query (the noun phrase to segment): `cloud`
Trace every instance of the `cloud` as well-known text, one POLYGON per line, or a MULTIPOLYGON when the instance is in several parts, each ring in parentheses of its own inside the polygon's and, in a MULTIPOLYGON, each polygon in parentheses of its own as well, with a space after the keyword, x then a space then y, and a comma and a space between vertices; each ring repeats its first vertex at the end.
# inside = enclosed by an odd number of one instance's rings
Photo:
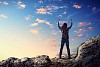
POLYGON ((61 14, 67 14, 66 10, 61 14))
POLYGON ((61 13, 60 15, 56 16, 58 17, 62 17, 61 13))
POLYGON ((93 29, 93 27, 90 27, 86 28, 81 28, 78 30, 73 31, 76 33, 80 33, 90 31, 94 30, 93 29))
POLYGON ((17 1, 17 6, 21 8, 26 8, 26 6, 23 2, 19 1, 18 3, 17 1))
POLYGON ((74 37, 78 38, 82 38, 87 36, 86 35, 80 34, 74 37))
POLYGON ((45 23, 51 27, 53 27, 53 26, 50 22, 46 21, 45 23))
POLYGON ((35 10, 37 10, 37 12, 35 13, 40 14, 48 14, 53 15, 51 14, 53 13, 49 12, 50 8, 40 8, 35 10))
POLYGON ((54 44, 49 45, 52 47, 56 47, 58 45, 54 44))
POLYGON ((87 31, 88 30, 89 31, 93 30, 93 27, 88 27, 87 31))
POLYGON ((39 3, 42 4, 44 3, 43 0, 40 0, 39 3))
POLYGON ((53 31, 52 29, 51 34, 56 35, 57 33, 54 29, 53 31))
POLYGON ((29 31, 33 34, 38 34, 39 32, 39 30, 37 29, 32 29, 29 31))
POLYGON ((77 30, 73 31, 76 33, 81 33, 85 31, 83 28, 80 28, 77 32, 77 30))
POLYGON ((98 8, 94 7, 92 9, 93 12, 97 10, 96 9, 98 8))
POLYGON ((53 24, 52 24, 49 22, 45 20, 37 18, 35 21, 37 22, 30 25, 32 26, 36 26, 42 23, 43 23, 51 27, 52 28, 53 28, 53 24))
POLYGON ((36 20, 37 23, 45 23, 46 21, 47 20, 42 20, 38 18, 36 20))
POLYGON ((0 2, 0 4, 5 5, 5 6, 9 4, 8 2, 4 1, 5 2, 0 2))
POLYGON ((3 14, 0 14, 0 19, 2 19, 9 18, 3 14))
MULTIPOLYGON (((36 9, 36 13, 39 14, 47 14, 52 15, 53 12, 57 12, 57 8, 58 9, 62 8, 60 9, 68 7, 66 6, 61 6, 49 5, 50 6, 43 7, 36 9)), ((42 0, 40 1, 42 4, 42 0)), ((66 12, 65 10, 64 15, 66 12)))
POLYGON ((32 16, 31 15, 27 15, 26 17, 25 15, 25 20, 28 21, 32 19, 32 16))
POLYGON ((31 26, 37 26, 38 24, 39 23, 35 23, 31 24, 31 26))
POLYGON ((75 4, 72 6, 77 9, 80 9, 82 6, 75 4))
POLYGON ((57 39, 53 38, 49 38, 45 40, 44 43, 44 44, 54 46, 54 41, 57 39))
POLYGON ((78 25, 79 27, 84 26, 90 25, 92 23, 88 22, 79 22, 78 25))
POLYGON ((74 12, 74 13, 68 16, 67 19, 69 19, 73 16, 79 12, 74 12))

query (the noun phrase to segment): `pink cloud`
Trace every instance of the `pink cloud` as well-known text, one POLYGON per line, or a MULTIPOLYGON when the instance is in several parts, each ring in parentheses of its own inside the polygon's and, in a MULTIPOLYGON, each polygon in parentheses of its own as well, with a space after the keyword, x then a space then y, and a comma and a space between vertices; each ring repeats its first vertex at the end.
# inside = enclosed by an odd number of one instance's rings
POLYGON ((80 28, 80 29, 74 31, 75 33, 79 33, 86 32, 88 30, 84 28, 80 28))
POLYGON ((86 35, 80 34, 74 37, 78 38, 82 38, 87 36, 86 35))
POLYGON ((54 44, 49 45, 52 47, 56 47, 58 45, 54 44))
POLYGON ((45 43, 43 44, 49 44, 56 40, 55 38, 49 38, 43 42, 45 43))
POLYGON ((73 7, 77 9, 80 9, 82 6, 74 4, 73 7))
POLYGON ((88 27, 87 31, 88 30, 89 31, 93 30, 93 27, 88 27))
POLYGON ((94 30, 93 29, 93 27, 90 27, 86 28, 81 28, 78 30, 73 31, 76 33, 80 33, 90 31, 94 30))
POLYGON ((79 28, 81 26, 86 26, 92 24, 89 22, 79 22, 78 24, 79 28))
POLYGON ((86 26, 86 23, 84 22, 79 22, 78 26, 86 26))

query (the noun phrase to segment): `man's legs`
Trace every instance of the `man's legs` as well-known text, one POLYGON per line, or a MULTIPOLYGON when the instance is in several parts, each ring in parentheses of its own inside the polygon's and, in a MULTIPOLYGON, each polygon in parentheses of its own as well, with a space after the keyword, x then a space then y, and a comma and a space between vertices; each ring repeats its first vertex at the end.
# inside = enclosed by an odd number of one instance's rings
POLYGON ((69 44, 69 40, 66 40, 66 45, 68 56, 69 60, 70 58, 70 51, 69 44))
POLYGON ((64 44, 64 40, 62 38, 61 42, 61 46, 59 54, 59 58, 61 59, 62 52, 64 44))

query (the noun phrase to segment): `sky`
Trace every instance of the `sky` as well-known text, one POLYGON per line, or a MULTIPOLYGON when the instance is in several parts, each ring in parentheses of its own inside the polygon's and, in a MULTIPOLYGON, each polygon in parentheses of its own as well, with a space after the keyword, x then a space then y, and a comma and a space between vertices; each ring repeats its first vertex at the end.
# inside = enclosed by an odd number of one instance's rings
MULTIPOLYGON (((57 22, 60 18, 60 26, 64 25, 63 24, 63 23, 67 23, 69 27, 71 25, 70 20, 72 17, 73 21, 73 26, 69 31, 70 40, 69 38, 70 44, 70 46, 71 54, 76 52, 78 46, 85 41, 94 36, 100 35, 100 29, 99 31, 100 25, 100 1, 98 0, 0 0, 0 60, 5 59, 9 57, 15 57, 19 58, 26 57, 34 57, 38 55, 47 55, 51 57, 56 57, 59 53, 60 46, 61 40, 61 36, 62 36, 61 32, 58 27, 57 22)), ((66 48, 64 46, 63 54, 67 54, 66 48)))

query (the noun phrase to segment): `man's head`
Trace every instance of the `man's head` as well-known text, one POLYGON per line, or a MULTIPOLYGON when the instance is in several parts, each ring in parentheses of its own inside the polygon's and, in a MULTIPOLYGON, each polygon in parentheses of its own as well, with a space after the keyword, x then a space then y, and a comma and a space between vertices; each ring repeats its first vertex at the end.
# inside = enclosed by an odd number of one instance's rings
POLYGON ((64 23, 63 26, 67 26, 67 23, 64 23))
POLYGON ((67 23, 64 23, 62 27, 63 29, 67 28, 67 23))

